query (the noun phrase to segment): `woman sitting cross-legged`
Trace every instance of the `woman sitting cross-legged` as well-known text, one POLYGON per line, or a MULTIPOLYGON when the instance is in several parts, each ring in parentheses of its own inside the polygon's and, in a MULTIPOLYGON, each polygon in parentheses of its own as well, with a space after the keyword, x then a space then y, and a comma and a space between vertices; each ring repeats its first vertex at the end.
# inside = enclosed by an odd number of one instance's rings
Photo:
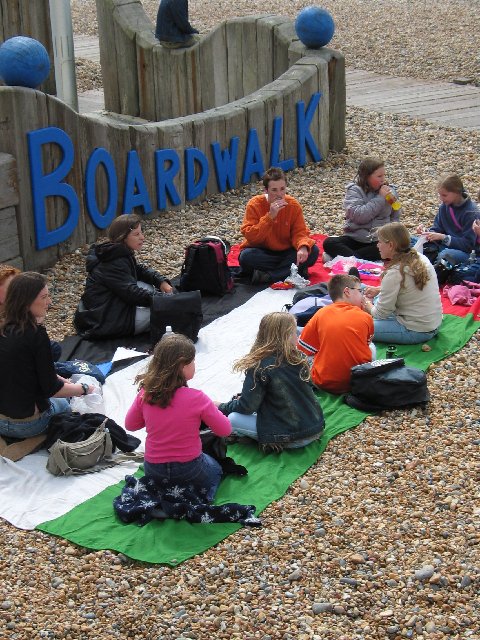
POLYGON ((234 370, 245 372, 245 379, 241 394, 228 402, 218 404, 219 410, 230 418, 233 433, 242 436, 246 436, 258 441, 262 447, 277 450, 302 447, 319 438, 323 430, 324 422, 323 414, 310 382, 310 372, 306 356, 296 348, 297 339, 296 322, 293 315, 285 312, 272 312, 262 317, 256 339, 249 353, 235 363, 234 370))
POLYGON ((158 272, 136 262, 135 252, 141 249, 145 238, 142 232, 140 217, 134 214, 130 215, 117 216, 108 229, 108 241, 95 244, 90 248, 86 261, 87 278, 84 292, 75 314, 74 323, 79 334, 87 338, 132 336, 148 331, 150 327, 150 309, 153 299, 153 294, 156 289, 164 293, 172 293, 173 290, 168 280, 158 272))
POLYGON ((405 344, 418 344, 429 340, 437 334, 442 321, 442 307, 436 274, 433 266, 426 257, 420 254, 410 246, 410 234, 404 225, 394 222, 380 227, 377 232, 379 252, 385 264, 380 287, 367 287, 364 294, 371 298, 378 295, 373 302, 365 300, 363 307, 374 318, 374 342, 405 344))
POLYGON ((0 379, 0 435, 20 439, 39 435, 46 431, 50 418, 56 413, 70 411, 70 406, 66 398, 74 396, 81 396, 94 391, 94 387, 80 383, 74 384, 58 376, 55 372, 50 342, 44 326, 40 323, 45 317, 50 301, 46 278, 41 274, 33 272, 25 272, 15 276, 9 285, 0 321, 0 369, 2 373, 0 379))

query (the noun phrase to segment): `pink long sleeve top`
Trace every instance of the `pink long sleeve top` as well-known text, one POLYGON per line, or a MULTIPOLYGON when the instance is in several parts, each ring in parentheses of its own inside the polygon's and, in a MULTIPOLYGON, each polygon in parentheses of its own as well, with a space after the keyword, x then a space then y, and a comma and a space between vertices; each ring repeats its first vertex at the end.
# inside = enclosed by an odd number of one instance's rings
POLYGON ((140 390, 125 417, 125 426, 128 431, 135 431, 145 427, 147 432, 145 447, 145 460, 150 463, 183 462, 188 462, 198 457, 202 451, 201 440, 199 434, 201 420, 216 434, 220 436, 228 436, 231 432, 231 424, 227 417, 220 412, 209 397, 199 390, 181 386, 175 393, 169 406, 165 408, 143 402, 144 391, 140 390))

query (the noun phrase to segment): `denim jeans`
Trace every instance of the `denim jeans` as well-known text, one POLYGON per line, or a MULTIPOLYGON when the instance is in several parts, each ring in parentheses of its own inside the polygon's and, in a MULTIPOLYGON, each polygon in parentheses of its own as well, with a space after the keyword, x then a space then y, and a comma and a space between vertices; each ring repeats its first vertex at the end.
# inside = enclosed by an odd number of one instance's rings
POLYGON ((145 461, 144 466, 145 475, 153 479, 156 483, 160 485, 166 482, 173 484, 177 482, 182 485, 193 485, 195 489, 202 489, 206 490, 206 497, 208 501, 212 501, 216 493, 222 477, 222 469, 219 463, 207 454, 203 453, 192 461, 184 462, 152 463, 145 461))
MULTIPOLYGON (((243 273, 249 274, 256 270, 263 271, 269 273, 273 282, 283 280, 290 275, 291 268, 291 264, 297 262, 297 251, 293 248, 282 251, 275 251, 259 248, 251 248, 247 247, 240 252, 239 261, 243 273)), ((299 266, 299 270, 300 276, 309 267, 314 265, 319 255, 319 250, 317 245, 313 245, 308 256, 307 261, 299 266)))
MULTIPOLYGON (((258 440, 258 436, 256 424, 257 418, 257 414, 241 414, 233 411, 228 417, 232 426, 232 433, 241 436, 245 436, 253 439, 254 440, 258 440)), ((287 443, 282 443, 283 448, 300 448, 305 446, 318 439, 318 435, 317 435, 287 443)))
POLYGON ((27 422, 16 422, 13 420, 0 419, 0 435, 13 438, 26 438, 38 435, 46 431, 50 418, 55 414, 67 412, 71 412, 70 404, 67 399, 61 398, 50 398, 50 407, 40 414, 38 418, 27 422))
POLYGON ((409 330, 397 320, 393 315, 385 319, 374 319, 374 342, 378 342, 390 344, 417 344, 425 342, 437 335, 439 328, 429 332, 421 332, 409 330))
POLYGON ((441 259, 445 259, 449 264, 456 265, 465 262, 469 259, 470 254, 460 250, 456 249, 451 249, 447 247, 439 251, 436 262, 438 263, 441 259))

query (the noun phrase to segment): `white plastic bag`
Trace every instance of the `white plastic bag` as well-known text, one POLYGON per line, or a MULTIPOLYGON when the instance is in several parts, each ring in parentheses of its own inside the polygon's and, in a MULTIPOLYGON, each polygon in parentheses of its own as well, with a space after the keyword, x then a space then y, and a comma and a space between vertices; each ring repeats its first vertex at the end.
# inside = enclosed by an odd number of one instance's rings
POLYGON ((93 385, 95 389, 93 393, 78 397, 73 397, 70 401, 71 410, 82 414, 87 413, 96 413, 105 414, 105 408, 101 386, 101 385, 93 376, 74 374, 71 378, 71 383, 85 383, 89 385, 93 385))
POLYGON ((295 288, 304 288, 310 285, 310 281, 302 277, 298 272, 298 267, 292 262, 290 275, 285 280, 285 282, 294 285, 295 288))

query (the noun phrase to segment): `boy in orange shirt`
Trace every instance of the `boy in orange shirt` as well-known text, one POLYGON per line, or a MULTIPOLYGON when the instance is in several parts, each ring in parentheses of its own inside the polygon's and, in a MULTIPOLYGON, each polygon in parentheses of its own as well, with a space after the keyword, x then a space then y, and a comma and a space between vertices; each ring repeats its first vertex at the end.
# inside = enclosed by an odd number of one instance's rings
POLYGON ((298 348, 306 354, 314 357, 311 374, 313 382, 319 387, 334 394, 341 394, 349 391, 351 367, 371 361, 374 354, 374 347, 371 343, 374 331, 373 318, 362 308, 364 302, 359 279, 354 276, 341 274, 333 276, 328 284, 328 290, 333 303, 317 311, 304 328, 298 340, 298 348))
POLYGON ((299 274, 308 277, 308 267, 313 265, 317 260, 319 251, 307 228, 299 202, 294 198, 286 194, 286 179, 284 171, 277 167, 272 167, 263 175, 264 194, 255 196, 248 202, 243 222, 241 226, 241 232, 245 239, 240 248, 239 262, 244 274, 252 274, 252 283, 267 283, 285 279, 289 275, 292 263, 299 265, 299 274))

